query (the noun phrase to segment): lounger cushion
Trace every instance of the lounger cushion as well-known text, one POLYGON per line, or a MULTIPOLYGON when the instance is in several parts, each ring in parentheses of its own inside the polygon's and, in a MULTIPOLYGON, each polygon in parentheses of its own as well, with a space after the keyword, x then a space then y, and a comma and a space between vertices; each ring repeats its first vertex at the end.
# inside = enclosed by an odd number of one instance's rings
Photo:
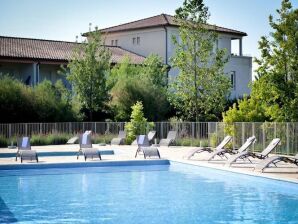
POLYGON ((160 154, 158 149, 154 147, 141 147, 142 152, 143 151, 145 159, 147 157, 156 157, 160 158, 160 154))
POLYGON ((37 152, 34 150, 19 150, 19 153, 21 160, 26 160, 26 159, 30 160, 34 160, 37 159, 37 152))
POLYGON ((92 148, 88 149, 82 149, 83 156, 84 155, 86 158, 90 157, 88 158, 93 157, 98 157, 100 153, 98 149, 92 148))

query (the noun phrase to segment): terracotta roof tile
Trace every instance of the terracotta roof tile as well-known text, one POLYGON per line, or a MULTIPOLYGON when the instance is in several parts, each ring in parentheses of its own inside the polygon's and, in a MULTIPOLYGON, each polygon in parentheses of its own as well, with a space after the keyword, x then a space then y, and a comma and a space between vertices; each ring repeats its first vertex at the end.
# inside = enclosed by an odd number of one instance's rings
MULTIPOLYGON (((123 24, 102 29, 100 31, 104 33, 119 32, 133 30, 149 28, 155 27, 168 26, 178 26, 177 22, 175 21, 175 17, 170 15, 165 14, 161 14, 156 16, 155 16, 123 24)), ((239 31, 231 29, 213 25, 209 25, 210 30, 215 30, 219 32, 232 34, 242 36, 246 36, 248 35, 244 32, 239 31)), ((88 33, 85 33, 84 36, 88 36, 88 33)))
MULTIPOLYGON (((71 59, 72 54, 73 50, 79 43, 72 42, 58 41, 51 40, 31 39, 27 38, 7 37, 0 36, 0 57, 11 58, 27 59, 42 60, 67 61, 71 59)), ((111 52, 111 63, 119 63, 126 55, 131 58, 132 63, 136 64, 140 64, 144 61, 145 57, 138 55, 134 53, 115 46, 107 46, 111 52)))

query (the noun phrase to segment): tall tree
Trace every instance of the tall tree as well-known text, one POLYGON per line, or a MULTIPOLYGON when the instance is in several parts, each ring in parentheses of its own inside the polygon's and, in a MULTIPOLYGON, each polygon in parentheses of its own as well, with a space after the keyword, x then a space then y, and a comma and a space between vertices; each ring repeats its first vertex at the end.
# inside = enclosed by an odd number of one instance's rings
POLYGON ((112 99, 110 104, 115 116, 114 119, 117 120, 127 121, 129 119, 133 105, 138 101, 142 102, 144 106, 144 115, 151 121, 157 121, 164 120, 166 115, 168 112, 170 107, 167 99, 166 88, 166 66, 162 63, 162 59, 154 55, 149 55, 144 61, 142 65, 137 66, 131 64, 129 58, 125 58, 122 62, 117 65, 111 70, 111 74, 108 80, 109 86, 111 88, 111 92, 112 99))
POLYGON ((97 112, 102 111, 105 105, 109 98, 107 86, 106 81, 110 67, 110 59, 111 55, 109 50, 105 47, 99 31, 98 32, 97 27, 95 32, 89 33, 88 40, 78 45, 74 52, 73 56, 67 67, 69 68, 70 73, 67 77, 71 83, 74 89, 75 93, 82 104, 83 107, 89 111, 89 118, 92 122, 93 112, 97 112))
POLYGON ((170 101, 178 111, 182 114, 184 118, 198 121, 201 120, 211 120, 215 118, 214 114, 220 113, 223 111, 227 96, 229 92, 230 84, 229 80, 224 74, 224 66, 228 59, 225 49, 217 49, 215 45, 218 39, 218 34, 214 31, 215 27, 208 25, 207 21, 209 17, 208 7, 204 5, 203 0, 185 0, 182 7, 177 8, 175 18, 179 25, 179 37, 173 37, 173 41, 176 47, 176 51, 171 60, 172 66, 178 68, 179 72, 178 76, 170 83, 169 96, 170 101))
POLYGON ((225 120, 238 121, 243 121, 240 114, 255 114, 250 120, 246 119, 246 121, 258 121, 262 120, 273 121, 298 121, 298 9, 293 9, 290 0, 282 0, 281 9, 277 9, 278 17, 276 21, 271 14, 269 17, 269 23, 273 31, 271 32, 269 37, 262 36, 259 42, 259 48, 262 56, 254 61, 259 65, 257 71, 258 79, 253 83, 252 88, 251 97, 243 100, 239 102, 239 108, 235 107, 230 109, 225 115, 225 120), (245 105, 252 105, 247 108, 245 108, 245 105))

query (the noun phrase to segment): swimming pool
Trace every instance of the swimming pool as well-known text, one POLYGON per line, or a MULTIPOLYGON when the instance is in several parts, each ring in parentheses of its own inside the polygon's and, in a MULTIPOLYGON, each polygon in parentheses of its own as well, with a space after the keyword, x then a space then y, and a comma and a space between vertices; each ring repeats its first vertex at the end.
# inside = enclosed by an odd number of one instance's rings
POLYGON ((113 223, 168 223, 234 223, 298 223, 298 185, 290 183, 222 171, 177 163, 171 163, 171 165, 128 166, 63 168, 54 168, 11 170, 0 170, 0 223, 113 223))

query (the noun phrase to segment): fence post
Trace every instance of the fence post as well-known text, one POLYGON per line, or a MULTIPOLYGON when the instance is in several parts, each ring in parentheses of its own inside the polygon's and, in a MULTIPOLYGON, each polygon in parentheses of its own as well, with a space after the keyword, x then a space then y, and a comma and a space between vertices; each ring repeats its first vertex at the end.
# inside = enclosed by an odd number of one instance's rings
POLYGON ((28 128, 28 124, 26 122, 25 127, 25 134, 27 137, 28 133, 27 135, 28 128))
POLYGON ((9 124, 9 138, 11 138, 11 124, 9 124))
POLYGON ((265 148, 265 140, 266 142, 265 138, 266 140, 265 135, 265 124, 264 122, 262 127, 263 137, 263 148, 265 148))
MULTIPOLYGON (((255 124, 253 121, 252 126, 252 136, 255 136, 255 124)), ((253 146, 256 144, 252 144, 253 153, 255 151, 255 147, 253 146)))
POLYGON ((286 137, 287 135, 286 139, 287 143, 286 141, 286 147, 287 155, 291 154, 290 153, 289 144, 289 124, 287 121, 286 128, 286 137))
POLYGON ((245 140, 244 141, 245 137, 245 122, 242 122, 242 133, 241 138, 242 136, 241 143, 242 144, 243 144, 245 140))
POLYGON ((193 142, 195 138, 195 132, 194 127, 195 129, 195 124, 196 123, 192 122, 192 137, 191 146, 193 146, 193 142))

